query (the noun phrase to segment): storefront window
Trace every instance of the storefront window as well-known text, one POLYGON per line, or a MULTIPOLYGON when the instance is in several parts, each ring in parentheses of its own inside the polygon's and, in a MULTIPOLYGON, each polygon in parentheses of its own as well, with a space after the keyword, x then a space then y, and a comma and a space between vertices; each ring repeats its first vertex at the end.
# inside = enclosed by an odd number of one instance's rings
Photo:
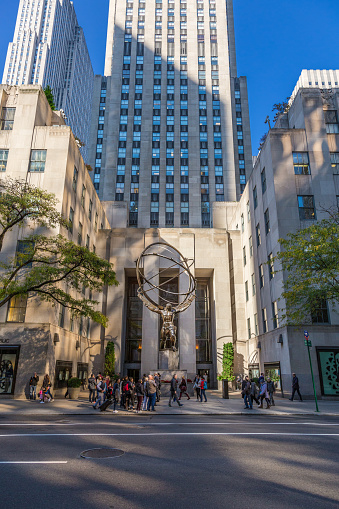
POLYGON ((322 395, 333 396, 339 396, 339 348, 318 349, 318 347, 317 351, 319 372, 322 391, 322 395))
POLYGON ((141 362, 142 336, 142 319, 143 305, 137 294, 138 283, 136 278, 128 278, 127 283, 127 314, 126 337, 126 349, 125 356, 126 362, 132 363, 137 362, 141 362))
POLYGON ((277 390, 281 391, 282 389, 281 382, 281 378, 280 363, 264 363, 265 378, 270 377, 273 382, 274 382, 276 389, 277 390))
POLYGON ((86 363, 78 363, 77 366, 77 376, 83 383, 85 385, 88 379, 88 364, 86 363))
POLYGON ((14 394, 15 379, 16 375, 17 365, 19 353, 19 347, 0 347, 0 394, 14 394))
POLYGON ((73 365, 71 361, 56 361, 56 365, 55 380, 54 387, 57 389, 66 388, 67 386, 67 382, 72 375, 72 367, 73 365))
POLYGON ((259 378, 260 374, 259 364, 249 364, 248 368, 249 370, 249 378, 251 379, 255 378, 259 378))
POLYGON ((202 363, 211 362, 211 334, 210 311, 209 283, 208 279, 197 279, 196 284, 195 316, 196 342, 196 363, 202 363))

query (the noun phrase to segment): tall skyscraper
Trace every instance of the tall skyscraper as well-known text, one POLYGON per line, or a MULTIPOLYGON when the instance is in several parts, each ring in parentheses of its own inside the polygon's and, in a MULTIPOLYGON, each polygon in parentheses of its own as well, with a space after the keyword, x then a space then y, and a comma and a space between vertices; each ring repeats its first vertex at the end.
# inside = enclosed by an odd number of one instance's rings
POLYGON ((94 168, 93 180, 100 198, 104 200, 127 201, 129 211, 128 225, 142 227, 210 227, 212 222, 211 206, 214 201, 235 201, 240 197, 252 168, 252 160, 246 77, 237 78, 232 0, 110 0, 105 67, 105 77, 96 77, 95 86, 90 153, 90 162, 94 168))
POLYGON ((85 157, 88 143, 90 117, 93 88, 93 70, 84 35, 83 29, 79 26, 73 4, 70 0, 20 0, 13 42, 9 44, 3 77, 3 83, 8 85, 39 84, 45 88, 48 84, 53 91, 56 108, 64 110, 68 122, 76 136, 86 144, 81 151, 85 157))

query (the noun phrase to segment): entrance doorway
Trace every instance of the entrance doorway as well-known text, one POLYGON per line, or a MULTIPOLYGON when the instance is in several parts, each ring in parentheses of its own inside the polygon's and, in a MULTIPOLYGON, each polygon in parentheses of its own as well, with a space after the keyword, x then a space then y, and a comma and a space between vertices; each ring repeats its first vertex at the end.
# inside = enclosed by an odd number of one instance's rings
POLYGON ((277 391, 283 391, 282 387, 281 378, 280 362, 276 362, 278 363, 264 363, 265 378, 270 377, 271 379, 274 383, 277 391))
POLYGON ((127 375, 130 379, 132 377, 135 383, 136 382, 139 380, 140 376, 140 369, 127 369, 127 375))
POLYGON ((10 395, 14 394, 16 375, 20 346, 15 347, 0 347, 0 394, 6 394, 10 395))
POLYGON ((197 371, 199 376, 201 377, 202 375, 204 378, 206 374, 207 376, 207 385, 209 389, 210 387, 210 369, 198 369, 197 371))

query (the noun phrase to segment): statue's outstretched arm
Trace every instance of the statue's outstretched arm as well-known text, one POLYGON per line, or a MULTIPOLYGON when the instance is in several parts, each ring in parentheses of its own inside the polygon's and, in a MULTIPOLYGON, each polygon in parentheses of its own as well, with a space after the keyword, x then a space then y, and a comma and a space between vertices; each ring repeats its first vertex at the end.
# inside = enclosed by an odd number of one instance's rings
POLYGON ((191 294, 185 301, 180 304, 173 310, 175 313, 179 313, 185 311, 192 303, 195 299, 195 295, 193 294, 191 294))
POLYGON ((140 289, 138 289, 137 292, 138 296, 142 301, 143 303, 148 309, 161 315, 162 314, 160 309, 149 302, 140 289))

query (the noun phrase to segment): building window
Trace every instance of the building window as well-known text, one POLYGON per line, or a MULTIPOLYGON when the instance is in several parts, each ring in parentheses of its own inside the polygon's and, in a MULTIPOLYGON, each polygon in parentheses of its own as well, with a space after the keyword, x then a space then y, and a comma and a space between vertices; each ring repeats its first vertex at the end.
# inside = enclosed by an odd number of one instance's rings
POLYGON ((248 285, 248 281, 245 281, 245 292, 246 302, 248 302, 249 298, 248 285))
POLYGON ((264 167, 261 173, 261 178, 262 194, 266 193, 265 192, 267 187, 266 178, 266 174, 265 169, 264 167))
POLYGON ((197 279, 195 306, 195 318, 196 340, 196 363, 204 363, 211 362, 211 329, 210 306, 210 300, 209 283, 208 279, 197 279))
POLYGON ((268 256, 269 275, 269 280, 272 280, 274 276, 274 266, 273 255, 271 252, 268 256))
POLYGON ((258 322, 258 318, 257 314, 254 314, 254 323, 255 335, 257 336, 259 335, 258 322))
POLYGON ((256 227, 256 235, 257 247, 261 245, 261 237, 260 228, 260 224, 258 223, 256 227))
POLYGON ((82 240, 83 226, 81 222, 79 222, 78 235, 78 245, 81 245, 82 244, 82 240))
POLYGON ((327 302, 326 299, 319 299, 316 308, 312 311, 311 315, 312 323, 329 323, 329 319, 327 302))
POLYGON ((92 216, 93 203, 92 200, 90 200, 89 205, 88 217, 91 222, 92 216))
POLYGON ((0 170, 1 172, 6 171, 8 158, 8 152, 10 151, 6 150, 0 149, 0 170))
POLYGON ((295 175, 308 175, 310 174, 309 157, 307 152, 293 152, 293 159, 294 171, 295 175))
POLYGON ((252 336, 251 329, 251 322, 249 317, 247 320, 248 339, 251 339, 251 334, 252 336))
POLYGON ((17 295, 10 300, 8 307, 7 322, 16 322, 21 323, 25 322, 25 317, 27 305, 27 295, 17 295))
POLYGON ((258 204, 257 191, 256 185, 253 190, 253 199, 254 209, 256 209, 258 204))
POLYGON ((250 213, 250 203, 248 200, 247 205, 247 219, 249 223, 251 218, 250 213))
POLYGON ((262 264, 260 265, 259 266, 259 276, 260 288, 263 288, 264 286, 264 269, 262 264))
POLYGON ((13 128, 14 119, 15 115, 15 108, 8 108, 4 107, 1 111, 0 130, 12 130, 13 128))
POLYGON ((68 228, 70 233, 72 234, 73 232, 74 213, 74 211, 71 207, 70 209, 69 218, 69 224, 68 228))
POLYGON ((83 184, 81 198, 81 206, 84 207, 85 205, 85 198, 86 188, 83 184))
POLYGON ((277 301, 273 301, 275 302, 272 302, 272 313, 273 325, 273 329, 275 329, 279 327, 278 310, 277 301))
POLYGON ((126 316, 127 320, 126 329, 126 349, 125 358, 126 362, 141 362, 142 338, 142 323, 143 305, 137 294, 138 286, 137 278, 128 278, 127 285, 127 311, 126 316))
POLYGON ((251 258, 253 255, 253 240, 251 235, 249 238, 249 252, 251 258))
POLYGON ((339 133, 339 128, 337 112, 336 110, 327 110, 325 111, 324 112, 324 116, 326 127, 326 132, 329 134, 335 134, 339 133))
POLYGON ((30 163, 29 170, 31 172, 44 172, 45 168, 46 156, 46 150, 32 150, 31 153, 30 163))
POLYGON ((75 193, 76 192, 78 179, 78 171, 76 167, 74 167, 73 179, 72 186, 73 189, 75 193))
POLYGON ((308 195, 300 196, 299 194, 298 198, 299 216, 300 220, 315 220, 316 218, 315 208, 314 203, 314 198, 312 195, 308 195))
POLYGON ((254 272, 251 276, 252 290, 252 295, 255 296, 256 292, 255 277, 255 276, 254 272))
POLYGON ((61 305, 60 304, 59 311, 59 316, 58 323, 59 327, 64 328, 65 311, 65 307, 61 305))
POLYGON ((244 245, 243 250, 243 263, 245 267, 247 262, 246 255, 246 248, 244 245))
POLYGON ((244 214, 241 214, 241 231, 244 232, 244 214))
POLYGON ((339 174, 339 152, 333 152, 331 153, 330 154, 331 165, 333 172, 333 174, 339 174))
POLYGON ((266 333, 267 331, 267 313, 266 308, 263 308, 262 311, 263 330, 263 333, 266 333))
POLYGON ((266 236, 270 231, 270 226, 269 211, 267 208, 266 211, 264 213, 265 229, 266 236))
POLYGON ((86 237, 86 248, 89 249, 90 243, 90 238, 88 234, 86 237))

